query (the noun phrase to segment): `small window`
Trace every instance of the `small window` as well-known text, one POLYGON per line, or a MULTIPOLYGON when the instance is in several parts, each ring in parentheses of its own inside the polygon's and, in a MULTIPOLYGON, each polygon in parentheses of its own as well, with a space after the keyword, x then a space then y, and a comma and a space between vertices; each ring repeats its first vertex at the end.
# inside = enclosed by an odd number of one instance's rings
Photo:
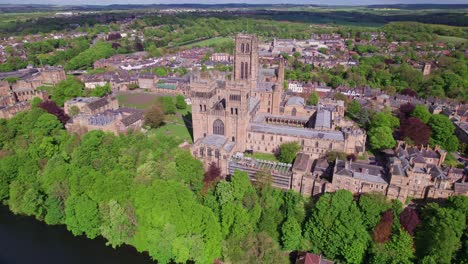
POLYGON ((235 115, 238 115, 238 108, 235 108, 235 115))
POLYGON ((235 137, 232 137, 232 142, 235 142, 235 137))
POLYGON ((233 108, 230 108, 231 114, 232 116, 233 114, 233 108))

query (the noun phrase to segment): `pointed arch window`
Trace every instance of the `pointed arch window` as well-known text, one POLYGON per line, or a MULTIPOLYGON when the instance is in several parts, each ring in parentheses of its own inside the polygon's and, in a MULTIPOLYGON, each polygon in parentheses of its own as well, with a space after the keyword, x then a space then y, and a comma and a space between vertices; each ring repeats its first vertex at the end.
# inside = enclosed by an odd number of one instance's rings
POLYGON ((296 116, 297 112, 296 108, 293 108, 292 111, 292 116, 296 116))
POLYGON ((213 134, 220 135, 224 135, 224 125, 223 121, 222 121, 218 119, 214 121, 213 126, 213 134))
POLYGON ((250 48, 249 44, 246 44, 245 52, 248 53, 250 52, 250 48))
POLYGON ((241 52, 244 53, 245 51, 245 46, 243 42, 241 45, 241 52))

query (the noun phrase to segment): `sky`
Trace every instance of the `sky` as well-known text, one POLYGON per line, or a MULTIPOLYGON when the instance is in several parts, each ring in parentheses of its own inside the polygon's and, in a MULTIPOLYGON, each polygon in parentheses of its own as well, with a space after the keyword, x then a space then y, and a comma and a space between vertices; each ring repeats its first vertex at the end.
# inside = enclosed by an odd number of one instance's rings
POLYGON ((193 3, 211 4, 228 3, 268 4, 279 4, 283 3, 300 4, 329 5, 361 5, 384 4, 467 4, 467 0, 447 0, 449 1, 441 0, 330 0, 326 1, 320 0, 247 0, 0 0, 0 4, 41 4, 64 5, 98 5, 121 4, 170 4, 193 3))

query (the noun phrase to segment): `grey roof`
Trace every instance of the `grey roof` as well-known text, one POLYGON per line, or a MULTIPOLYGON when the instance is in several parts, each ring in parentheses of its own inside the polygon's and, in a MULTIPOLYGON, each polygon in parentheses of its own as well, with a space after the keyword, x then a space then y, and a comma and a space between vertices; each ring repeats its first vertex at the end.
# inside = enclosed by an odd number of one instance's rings
POLYGON ((324 109, 319 109, 317 112, 315 124, 315 127, 324 127, 331 128, 331 120, 332 118, 331 111, 324 109))
POLYGON ((305 101, 304 98, 296 96, 292 96, 294 97, 291 97, 287 100, 286 105, 286 106, 293 105, 303 105, 301 106, 305 105, 305 101))
POLYGON ((259 91, 265 91, 270 92, 274 90, 275 83, 274 82, 270 82, 258 81, 257 84, 256 90, 259 91))
POLYGON ((140 112, 138 112, 126 117, 121 120, 122 124, 127 127, 137 122, 138 121, 143 120, 144 116, 144 112, 142 111, 140 112))
POLYGON ((249 113, 257 106, 260 101, 261 100, 254 97, 250 97, 249 100, 249 113))
POLYGON ((366 163, 356 162, 351 163, 343 160, 338 160, 336 163, 336 168, 337 166, 336 173, 338 175, 342 175, 352 177, 358 179, 372 182, 379 183, 387 184, 387 182, 384 178, 385 172, 383 167, 375 165, 371 165, 366 163))
POLYGON ((296 156, 293 167, 294 170, 305 171, 307 170, 310 157, 309 155, 302 153, 300 153, 296 156))
POLYGON ((216 148, 222 148, 226 151, 229 152, 234 148, 235 144, 236 143, 227 140, 224 136, 220 135, 209 135, 202 139, 202 143, 206 145, 212 146, 216 148))
POLYGON ((344 141, 344 137, 342 132, 336 131, 322 131, 296 127, 291 127, 275 125, 267 124, 252 123, 250 126, 250 130, 254 132, 259 132, 263 133, 276 134, 291 136, 309 138, 318 138, 327 140, 344 141))
POLYGON ((93 101, 88 104, 89 109, 94 110, 95 110, 108 104, 107 98, 100 98, 100 99, 93 101))

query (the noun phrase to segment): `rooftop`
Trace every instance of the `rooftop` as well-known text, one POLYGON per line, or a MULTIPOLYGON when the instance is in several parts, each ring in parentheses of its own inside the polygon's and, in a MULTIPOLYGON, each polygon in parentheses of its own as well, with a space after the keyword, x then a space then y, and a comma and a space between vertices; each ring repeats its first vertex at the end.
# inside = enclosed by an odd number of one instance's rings
POLYGON ((344 141, 344 137, 342 133, 338 131, 325 131, 309 129, 308 128, 292 127, 276 125, 267 124, 251 123, 250 126, 250 131, 257 132, 283 135, 300 137, 311 138, 315 138, 329 140, 340 141, 344 141))

